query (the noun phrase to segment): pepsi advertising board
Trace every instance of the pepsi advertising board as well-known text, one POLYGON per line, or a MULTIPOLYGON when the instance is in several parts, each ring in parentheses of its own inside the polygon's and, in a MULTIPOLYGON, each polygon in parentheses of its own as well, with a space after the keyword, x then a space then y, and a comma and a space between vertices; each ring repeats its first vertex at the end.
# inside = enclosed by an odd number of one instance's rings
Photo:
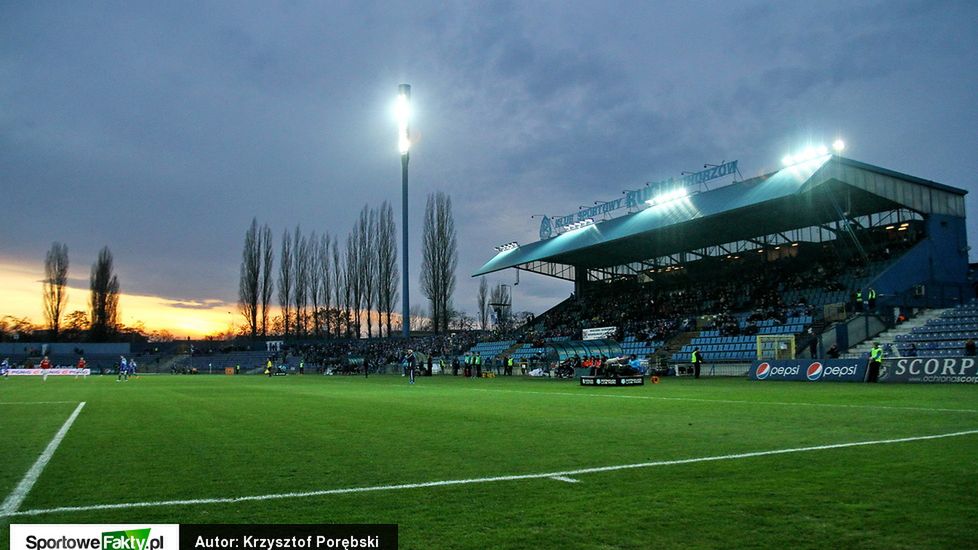
POLYGON ((822 382, 861 382, 865 380, 867 368, 866 361, 861 359, 847 359, 805 360, 797 359, 795 360, 759 361, 752 364, 749 373, 749 379, 760 381, 799 381, 822 382))
POLYGON ((903 358, 885 362, 881 370, 879 382, 902 383, 955 383, 978 384, 978 365, 974 357, 960 357, 956 358, 946 357, 944 358, 903 358))

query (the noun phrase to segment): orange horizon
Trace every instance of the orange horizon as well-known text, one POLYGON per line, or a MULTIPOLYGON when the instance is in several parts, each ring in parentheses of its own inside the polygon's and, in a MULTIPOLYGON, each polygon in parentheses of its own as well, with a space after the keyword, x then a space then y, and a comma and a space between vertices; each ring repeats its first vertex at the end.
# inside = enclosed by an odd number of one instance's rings
MULTIPOLYGON (((140 323, 147 332, 158 331, 167 331, 176 339, 184 339, 188 336, 195 339, 225 334, 231 329, 235 334, 246 326, 246 322, 239 312, 237 303, 229 303, 219 299, 185 300, 152 295, 132 294, 122 292, 119 301, 119 323, 127 327, 133 327, 140 323)), ((8 315, 18 318, 26 318, 41 329, 46 326, 43 309, 43 268, 36 269, 0 259, 0 287, 4 288, 4 298, 0 317, 8 315)), ((72 285, 87 284, 87 278, 69 277, 68 290, 68 299, 62 318, 62 324, 68 314, 77 311, 89 312, 88 303, 90 290, 86 287, 72 285)), ((376 322, 373 327, 380 327, 380 313, 372 310, 371 317, 376 322)), ((270 308, 270 317, 281 314, 280 308, 276 305, 270 308)), ((391 321, 400 324, 400 313, 394 311, 391 321)), ((366 321, 361 328, 366 331, 366 321)))
MULTIPOLYGON (((230 329, 237 330, 243 323, 236 304, 217 299, 185 300, 152 295, 126 293, 122 292, 119 299, 119 323, 131 327, 141 323, 147 331, 166 331, 178 338, 198 338, 225 333, 230 329)), ((43 266, 35 268, 0 260, 0 287, 4 288, 4 297, 0 314, 29 319, 33 324, 45 326, 43 307, 43 266)), ((63 317, 74 311, 82 311, 88 314, 89 291, 86 278, 69 277, 68 288, 68 298, 63 317), (74 286, 81 283, 87 286, 74 286)))

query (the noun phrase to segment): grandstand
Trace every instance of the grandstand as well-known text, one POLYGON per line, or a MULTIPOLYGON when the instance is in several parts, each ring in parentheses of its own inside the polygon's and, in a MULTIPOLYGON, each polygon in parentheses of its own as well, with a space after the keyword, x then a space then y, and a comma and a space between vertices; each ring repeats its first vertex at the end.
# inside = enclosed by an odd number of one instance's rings
MULTIPOLYGON (((582 220, 553 235, 545 219, 540 241, 501 250, 472 275, 479 276, 510 268, 574 282, 574 295, 531 322, 517 337, 520 357, 545 351, 539 341, 555 338, 579 339, 583 328, 615 326, 621 353, 664 357, 677 362, 688 361, 689 353, 697 345, 711 361, 743 362, 757 358, 757 335, 794 336, 800 350, 814 338, 850 349, 893 324, 899 315, 909 319, 929 308, 954 307, 975 296, 968 282, 968 249, 965 231, 964 190, 835 155, 824 155, 766 174, 709 190, 689 188, 648 206, 633 203, 627 214, 604 220, 582 220), (874 322, 857 331, 854 316, 874 316, 874 322)), ((961 315, 924 326, 907 337, 920 349, 960 351, 964 339, 978 337, 978 313, 965 309, 961 315), (952 338, 928 339, 948 326, 957 328, 952 338)))
POLYGON ((928 321, 922 326, 910 329, 909 333, 895 336, 896 349, 900 356, 938 357, 970 355, 974 355, 974 350, 966 350, 967 340, 978 340, 978 303, 973 301, 963 305, 945 310, 936 318, 928 321))

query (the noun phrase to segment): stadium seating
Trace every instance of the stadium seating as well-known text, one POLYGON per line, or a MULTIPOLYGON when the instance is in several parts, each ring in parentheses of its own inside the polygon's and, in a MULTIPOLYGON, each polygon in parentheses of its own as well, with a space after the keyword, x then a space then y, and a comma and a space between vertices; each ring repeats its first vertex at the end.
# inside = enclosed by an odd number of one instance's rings
MULTIPOLYGON (((676 362, 689 362, 690 356, 694 348, 699 347, 706 360, 711 362, 734 361, 746 361, 755 360, 757 353, 757 335, 721 336, 719 330, 703 330, 677 353, 672 354, 671 359, 676 362)), ((794 335, 804 332, 813 320, 813 316, 805 316, 788 317, 786 324, 781 325, 770 319, 757 322, 758 335, 794 335)), ((746 314, 737 314, 738 320, 741 329, 747 327, 746 314)), ((773 350, 774 342, 765 342, 762 348, 768 351, 773 350)))
POLYGON ((657 350, 664 346, 664 342, 660 341, 651 341, 647 342, 641 341, 634 335, 628 335, 623 340, 621 344, 622 350, 626 355, 635 355, 640 358, 644 358, 655 354, 657 350))
POLYGON ((895 338, 897 345, 897 350, 901 356, 939 357, 954 356, 961 356, 965 354, 965 345, 967 340, 978 340, 978 303, 973 301, 944 312, 939 318, 930 320, 923 326, 912 329, 909 334, 899 335, 895 338))
POLYGON ((485 360, 491 360, 514 345, 517 342, 514 340, 507 340, 503 341, 499 341, 481 342, 471 347, 466 353, 473 354, 477 353, 485 360))

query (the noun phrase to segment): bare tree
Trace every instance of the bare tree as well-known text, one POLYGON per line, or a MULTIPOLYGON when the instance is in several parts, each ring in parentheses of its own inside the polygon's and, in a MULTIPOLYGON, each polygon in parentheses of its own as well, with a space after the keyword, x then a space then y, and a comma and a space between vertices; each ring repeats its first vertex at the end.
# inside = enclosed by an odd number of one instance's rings
POLYGON ((58 339, 59 335, 61 318, 67 303, 67 283, 69 263, 67 245, 55 241, 46 255, 45 262, 45 277, 43 283, 43 291, 44 313, 47 324, 54 340, 58 339))
POLYGON ((478 291, 477 306, 478 304, 479 323, 480 329, 484 331, 487 330, 489 321, 488 294, 488 283, 485 277, 481 277, 478 291))
POLYGON ((377 300, 378 282, 377 270, 379 263, 377 254, 378 246, 377 236, 378 214, 376 209, 370 209, 365 205, 362 210, 358 224, 360 237, 360 261, 359 272, 363 280, 363 304, 365 312, 368 338, 372 338, 372 317, 377 300))
POLYGON ((421 289, 429 301, 432 317, 432 327, 435 333, 448 330, 449 318, 452 307, 452 299, 456 285, 457 249, 457 239, 450 197, 442 192, 428 195, 425 212, 423 230, 423 255, 421 271, 421 289))
POLYGON ((238 309, 245 319, 252 339, 257 336, 259 319, 259 314, 261 263, 261 246, 257 219, 253 218, 251 225, 246 232, 245 236, 239 280, 239 298, 238 309))
POLYGON ((345 276, 345 271, 339 250, 339 238, 334 236, 333 240, 331 253, 333 268, 333 285, 334 300, 336 311, 336 338, 341 337, 343 328, 348 326, 348 321, 349 317, 346 307, 346 297, 348 294, 345 276))
MULTIPOLYGON (((417 332, 431 330, 432 327, 430 318, 426 314, 422 305, 416 303, 411 305, 407 322, 411 332, 417 332)), ((405 322, 403 319, 401 323, 405 322)))
POLYGON ((307 292, 311 308, 310 318, 313 325, 312 330, 312 334, 317 338, 321 337, 321 322, 322 316, 320 310, 320 306, 321 294, 320 289, 322 285, 319 261, 320 257, 318 252, 320 241, 315 231, 310 234, 307 247, 309 276, 308 274, 308 288, 307 292))
POLYGON ((491 307, 495 315, 496 326, 505 331, 509 329, 512 306, 510 290, 509 285, 503 284, 497 284, 492 290, 490 294, 490 301, 488 305, 491 307))
POLYGON ((291 307, 293 292, 293 263, 292 242, 290 238, 290 233, 287 228, 283 234, 281 246, 278 286, 278 298, 279 304, 282 310, 283 322, 283 335, 288 338, 292 311, 291 307))
POLYGON ((262 259, 261 284, 261 332, 263 337, 267 335, 267 331, 269 316, 269 304, 271 300, 273 289, 273 269, 274 255, 272 245, 272 233, 267 224, 263 226, 260 235, 260 251, 262 259))
POLYGON ((297 224, 293 238, 293 294, 295 314, 295 331, 298 336, 304 336, 306 331, 309 279, 310 272, 309 267, 309 251, 308 240, 301 235, 300 228, 297 224))
POLYGON ((387 336, 392 335, 392 325, 391 318, 398 296, 398 284, 397 247, 396 230, 392 206, 385 200, 380 207, 378 222, 378 235, 377 248, 378 264, 377 268, 378 278, 378 310, 386 315, 387 336))
POLYGON ((108 247, 104 247, 99 253, 98 257, 91 270, 90 281, 90 316, 91 324, 90 335, 93 341, 103 340, 116 331, 118 315, 118 303, 120 287, 117 276, 113 272, 113 257, 108 247))
POLYGON ((346 290, 347 298, 346 303, 353 316, 353 337, 359 339, 361 335, 361 306, 363 299, 363 278, 360 272, 361 258, 358 244, 360 240, 358 224, 355 224, 353 231, 348 236, 346 246, 346 290))
POLYGON ((323 309, 322 321, 323 327, 323 331, 328 337, 330 334, 330 318, 332 306, 332 286, 333 282, 331 274, 330 255, 330 247, 331 239, 328 233, 324 233, 320 238, 316 248, 316 267, 319 272, 318 276, 319 285, 317 290, 320 294, 320 299, 323 309))

